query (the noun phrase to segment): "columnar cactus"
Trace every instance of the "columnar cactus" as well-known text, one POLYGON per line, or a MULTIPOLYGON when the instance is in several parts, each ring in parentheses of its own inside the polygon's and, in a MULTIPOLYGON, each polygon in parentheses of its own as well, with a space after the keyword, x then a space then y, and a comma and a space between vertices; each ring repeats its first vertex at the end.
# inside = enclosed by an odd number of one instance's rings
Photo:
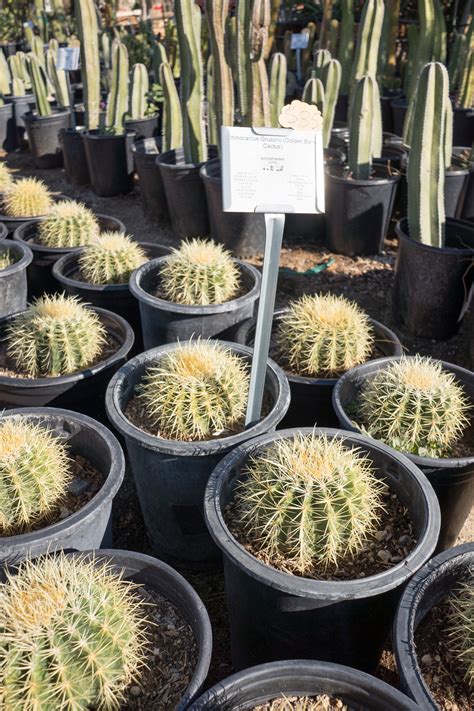
POLYGON ((446 149, 447 128, 450 123, 450 112, 448 90, 448 76, 446 68, 439 63, 432 62, 426 65, 421 74, 417 89, 410 142, 411 150, 407 170, 408 192, 408 225, 411 238, 429 245, 442 247, 444 243, 445 220, 444 193, 445 174, 448 162, 446 154, 449 150, 449 145, 446 149))
POLYGON ((31 82, 29 79, 28 71, 26 67, 26 59, 21 59, 20 54, 24 57, 23 53, 16 53, 15 55, 11 55, 8 59, 8 63, 10 68, 12 80, 11 85, 11 93, 15 96, 22 96, 25 94, 26 84, 31 88, 31 82))
POLYGON ((50 48, 46 53, 46 65, 48 74, 54 88, 56 100, 59 106, 63 108, 69 107, 70 103, 67 82, 66 74, 64 69, 57 69, 56 62, 56 55, 50 48))
POLYGON ((360 411, 361 421, 369 435, 401 451, 439 458, 445 456, 453 445, 461 436, 469 421, 467 413, 470 406, 462 387, 451 373, 444 370, 440 362, 419 356, 400 358, 379 371, 363 385, 360 396, 360 411))
POLYGON ((226 49, 226 31, 229 12, 229 0, 205 0, 205 7, 209 29, 210 42, 213 59, 213 89, 218 142, 220 145, 220 126, 233 126, 234 120, 234 87, 231 68, 229 64, 226 49))
POLYGON ((418 32, 416 36, 416 47, 412 62, 407 92, 407 96, 410 110, 410 105, 415 96, 419 77, 425 65, 432 60, 435 35, 435 24, 436 20, 435 15, 434 0, 418 0, 418 32))
POLYGON ((183 124, 179 97, 177 91, 171 66, 167 63, 163 62, 160 68, 160 82, 162 86, 164 96, 162 126, 162 151, 164 152, 181 147, 183 144, 183 124))
POLYGON ((353 177, 358 180, 369 180, 372 166, 372 158, 380 155, 382 147, 382 128, 380 100, 376 79, 371 76, 363 76, 356 84, 353 91, 351 110, 352 118, 350 126, 349 154, 348 159, 349 167, 353 177))
POLYGON ((6 572, 6 582, 0 586, 2 609, 2 645, 0 649, 0 682, 4 707, 13 711, 34 711, 41 708, 68 711, 82 708, 119 709, 123 702, 125 689, 138 678, 141 669, 144 665, 148 642, 145 625, 146 611, 133 583, 129 582, 109 564, 98 558, 90 560, 82 556, 69 557, 62 553, 22 563, 17 573, 6 572))
POLYGON ((85 125, 88 130, 96 130, 99 126, 100 98, 100 71, 99 48, 99 38, 97 14, 94 0, 75 0, 75 8, 77 28, 80 41, 81 60, 85 113, 85 125))
POLYGON ((447 55, 447 29, 443 6, 440 0, 433 0, 435 21, 434 22, 434 31, 432 57, 433 61, 438 61, 446 65, 447 55))
POLYGON ((275 128, 280 128, 279 118, 285 102, 286 91, 287 71, 286 56, 282 53, 274 53, 271 61, 270 70, 270 96, 271 118, 271 126, 275 128))
POLYGON ((6 191, 3 197, 3 208, 7 216, 15 218, 33 217, 45 215, 49 212, 53 204, 51 193, 45 184, 41 181, 34 178, 23 178, 12 184, 6 191))
POLYGON ((465 34, 457 32, 455 32, 450 48, 449 55, 449 59, 447 67, 448 71, 450 86, 451 90, 456 90, 458 87, 458 81, 462 64, 462 59, 467 48, 467 38, 465 34))
POLYGON ((219 244, 200 239, 186 240, 166 258, 166 262, 161 271, 158 292, 162 297, 175 303, 191 305, 206 305, 223 303, 235 297, 239 290, 240 284, 240 272, 230 253, 219 244))
POLYGON ((74 201, 62 201, 53 207, 46 219, 39 222, 37 228, 37 237, 40 244, 52 248, 73 248, 82 246, 90 243, 99 235, 100 229, 98 221, 93 212, 81 203, 74 201))
POLYGON ((31 530, 32 526, 46 517, 56 509, 66 492, 71 479, 70 466, 66 446, 47 427, 36 424, 21 416, 0 418, 0 534, 4 536, 16 535, 26 530, 31 530))
POLYGON ((88 367, 99 357, 106 342, 106 332, 97 313, 84 305, 74 297, 56 294, 43 296, 31 305, 23 312, 15 316, 9 324, 6 331, 7 353, 20 372, 34 378, 55 377, 76 372, 88 367))
POLYGON ((271 122, 269 88, 268 77, 264 58, 264 54, 271 14, 270 4, 269 0, 239 0, 237 8, 237 69, 239 106, 242 115, 243 125, 261 127, 270 126, 271 122))
POLYGON ((449 634, 450 649, 452 649, 461 669, 465 670, 465 678, 469 688, 474 688, 474 586, 471 581, 460 586, 451 602, 452 611, 449 617, 448 636, 449 634))
POLYGON ((462 73, 460 79, 460 90, 457 99, 457 107, 465 109, 472 109, 474 105, 474 50, 471 49, 467 54, 465 62, 462 68, 462 73))
POLYGON ((278 325, 276 333, 276 342, 279 354, 284 366, 300 375, 310 375, 316 377, 333 377, 367 360, 371 352, 373 341, 373 331, 368 317, 356 304, 341 297, 328 294, 311 296, 306 295, 291 304, 278 325))
POLYGON ((5 56, 2 51, 2 56, 0 56, 0 95, 7 95, 10 93, 10 89, 12 78, 10 70, 9 65, 5 56))
POLYGON ((322 81, 324 89, 324 102, 323 121, 323 147, 328 148, 331 138, 331 132, 333 127, 336 105, 339 95, 339 90, 341 82, 341 66, 338 60, 331 59, 324 67, 322 71, 322 81))
POLYGON ((128 52, 126 47, 121 41, 115 41, 113 45, 112 54, 112 75, 111 88, 109 93, 107 102, 106 125, 108 129, 116 135, 122 135, 125 129, 124 124, 126 115, 128 110, 129 94, 129 67, 128 52))
POLYGON ((329 50, 325 49, 318 49, 314 54, 313 58, 312 77, 321 79, 324 67, 331 61, 331 54, 329 50))
POLYGON ((145 117, 147 109, 147 97, 149 90, 149 83, 148 72, 144 64, 134 64, 132 72, 129 116, 133 119, 141 119, 145 117))
POLYGON ((321 113, 324 115, 325 99, 325 93, 322 81, 318 78, 312 77, 307 80, 303 89, 302 96, 302 101, 309 104, 317 106, 321 113))
POLYGON ((192 341, 182 344, 162 357, 157 363, 148 369, 138 390, 138 394, 148 418, 160 437, 185 441, 207 440, 243 425, 247 403, 249 383, 249 373, 246 361, 216 341, 192 341))
POLYGON ((392 90, 396 88, 396 74, 397 66, 396 55, 399 26, 400 0, 394 0, 386 4, 385 10, 379 51, 378 72, 378 81, 385 87, 392 90))
POLYGON ((384 13, 384 0, 366 0, 363 9, 361 17, 355 50, 351 76, 351 83, 356 82, 364 76, 376 77, 380 42, 382 30, 384 13))
POLYGON ((165 46, 161 41, 156 41, 153 46, 152 61, 154 79, 155 83, 161 84, 160 66, 164 63, 169 63, 167 54, 165 46))
POLYGON ((209 145, 218 145, 220 140, 217 122, 216 109, 216 94, 217 88, 215 82, 215 78, 214 57, 211 52, 209 55, 206 67, 206 78, 207 100, 207 118, 208 140, 209 145))
POLYGON ((316 569, 341 564, 344 560, 361 551, 377 525, 382 509, 381 498, 385 487, 374 474, 371 461, 357 449, 344 446, 343 440, 316 434, 304 435, 298 433, 292 438, 279 439, 251 456, 235 495, 238 516, 245 529, 254 549, 271 565, 281 563, 285 569, 304 575, 310 574, 316 569))
POLYGON ((147 260, 146 254, 137 242, 135 242, 129 237, 117 232, 105 232, 98 237, 81 252, 78 259, 78 265, 82 276, 88 283, 97 284, 126 284, 129 280, 131 273, 147 260))
POLYGON ((48 116, 52 115, 52 109, 48 97, 48 90, 46 76, 37 58, 33 53, 28 58, 28 66, 32 85, 36 100, 36 105, 39 116, 48 116))

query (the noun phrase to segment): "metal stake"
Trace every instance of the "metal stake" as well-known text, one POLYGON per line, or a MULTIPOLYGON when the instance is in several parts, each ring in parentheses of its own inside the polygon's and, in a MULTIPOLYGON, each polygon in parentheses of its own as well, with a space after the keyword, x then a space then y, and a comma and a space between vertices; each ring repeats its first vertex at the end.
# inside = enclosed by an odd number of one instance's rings
POLYGON ((252 364, 246 420, 246 426, 260 420, 266 374, 267 360, 269 351, 279 266, 282 241, 285 221, 285 214, 270 213, 265 215, 266 238, 262 277, 262 281, 258 312, 252 364))

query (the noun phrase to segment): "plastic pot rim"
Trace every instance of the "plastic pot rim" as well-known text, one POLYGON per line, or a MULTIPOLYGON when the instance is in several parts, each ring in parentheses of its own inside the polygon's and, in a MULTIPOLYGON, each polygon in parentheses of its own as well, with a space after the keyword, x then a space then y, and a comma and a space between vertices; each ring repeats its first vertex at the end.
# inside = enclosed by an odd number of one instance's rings
MULTIPOLYGON (((343 374, 336 384, 332 396, 333 406, 337 416, 344 424, 344 428, 348 431, 360 433, 360 430, 353 424, 352 420, 348 417, 341 401, 340 392, 345 382, 350 381, 360 381, 366 376, 360 372, 364 370, 370 365, 388 365, 394 361, 398 361, 402 358, 407 359, 412 359, 416 356, 389 356, 384 358, 380 358, 355 367, 343 374)), ((441 458, 425 457, 409 453, 398 452, 409 458, 418 468, 425 469, 460 468, 474 463, 474 453, 470 456, 466 457, 452 458, 441 458)), ((470 371, 457 365, 448 363, 444 361, 439 361, 444 369, 452 373, 456 376, 460 373, 464 374, 468 377, 474 378, 474 374, 470 371)), ((364 435, 369 439, 374 442, 382 443, 368 435, 364 435)))
POLYGON ((403 670, 404 681, 417 704, 422 704, 421 708, 434 709, 438 708, 425 682, 419 665, 414 642, 414 627, 416 610, 420 599, 426 587, 437 574, 442 577, 445 566, 457 558, 461 558, 470 553, 474 561, 474 542, 469 542, 446 550, 430 560, 416 572, 407 585, 400 599, 393 623, 392 635, 393 649, 399 670, 403 670))
POLYGON ((0 113, 4 112, 7 109, 13 110, 13 105, 10 98, 4 97, 4 104, 2 105, 0 105, 0 113))
POLYGON ((335 602, 376 596, 389 591, 404 583, 432 555, 437 542, 440 526, 440 510, 436 495, 431 485, 416 465, 404 455, 375 440, 370 440, 360 434, 333 428, 314 428, 307 427, 286 429, 267 433, 243 443, 234 449, 217 464, 208 481, 204 499, 204 513, 208 529, 223 555, 246 574, 264 585, 289 595, 335 602), (308 435, 313 433, 355 441, 362 451, 367 444, 390 460, 396 459, 417 483, 425 503, 425 509, 430 515, 426 516, 425 527, 414 549, 400 562, 380 573, 360 579, 341 581, 323 581, 302 577, 281 571, 257 559, 234 537, 227 526, 220 505, 221 482, 227 470, 231 470, 252 453, 278 439, 293 437, 298 433, 308 435))
MULTIPOLYGON (((105 359, 85 369, 67 375, 39 378, 35 378, 13 377, 4 375, 0 375, 0 392, 3 386, 8 386, 8 388, 22 388, 29 387, 33 389, 64 385, 87 379, 105 370, 109 367, 116 361, 126 357, 133 345, 135 338, 133 330, 127 321, 119 315, 111 311, 101 308, 85 304, 86 307, 98 313, 99 316, 106 317, 120 325, 125 334, 123 342, 116 351, 105 359)), ((26 311, 26 309, 1 319, 0 324, 5 324, 26 311)))
POLYGON ((57 119, 61 119, 70 114, 71 114, 71 110, 68 108, 52 107, 52 114, 47 116, 43 116, 39 115, 37 111, 31 111, 25 112, 22 116, 23 120, 27 123, 42 122, 46 123, 49 121, 56 121, 57 119))
POLYGON ((157 271, 163 266, 168 257, 164 256, 153 259, 140 266, 132 273, 129 284, 130 290, 135 298, 151 307, 178 314, 187 315, 188 317, 211 316, 216 314, 229 313, 239 310, 248 301, 254 301, 260 297, 261 273, 252 265, 235 258, 231 260, 238 265, 240 270, 250 276, 254 282, 252 287, 244 294, 221 304, 201 305, 188 305, 178 304, 152 295, 141 286, 141 278, 150 272, 157 271))
POLYGON ((6 242, 6 249, 14 251, 16 248, 21 254, 20 259, 7 267, 0 271, 0 279, 5 276, 9 276, 16 272, 27 268, 33 260, 33 252, 26 244, 20 243, 16 243, 10 240, 3 240, 0 236, 0 247, 5 246, 2 242, 6 242))
POLYGON ((81 132, 81 137, 85 140, 118 140, 126 139, 128 137, 132 137, 137 134, 135 130, 126 129, 124 133, 120 134, 105 134, 100 132, 100 129, 89 129, 81 132))
POLYGON ((159 116, 158 112, 155 114, 139 118, 133 118, 129 117, 125 119, 125 127, 127 127, 127 124, 134 123, 134 124, 139 123, 145 123, 149 122, 156 121, 159 116))
POLYGON ((84 525, 84 521, 91 516, 100 505, 108 499, 112 500, 122 484, 125 470, 125 458, 121 447, 117 439, 107 427, 89 416, 68 409, 49 407, 24 407, 4 411, 0 416, 0 423, 9 417, 24 417, 31 419, 55 418, 58 420, 77 421, 98 433, 111 454, 111 465, 108 474, 104 472, 103 484, 93 497, 83 506, 66 518, 34 531, 16 535, 0 537, 0 550, 9 546, 15 548, 24 545, 26 549, 29 544, 43 538, 49 538, 66 531, 71 531, 84 525))
MULTIPOLYGON (((391 184, 398 182, 401 178, 401 173, 398 169, 391 168, 391 175, 388 174, 388 167, 382 163, 378 163, 373 160, 372 169, 374 174, 380 173, 384 173, 386 177, 377 177, 367 180, 360 180, 341 175, 335 175, 333 171, 337 168, 342 168, 336 164, 330 163, 325 166, 325 173, 333 182, 340 183, 349 184, 355 187, 364 187, 379 186, 391 184)), ((342 166, 344 170, 347 166, 342 166)))
POLYGON ((177 147, 177 148, 158 154, 156 160, 158 165, 166 166, 166 170, 178 172, 180 171, 188 171, 194 169, 199 170, 208 160, 197 163, 185 163, 187 162, 177 163, 173 159, 179 151, 182 151, 184 156, 184 147, 177 147))
MULTIPOLYGON (((396 223, 395 228, 396 234, 398 238, 414 245, 421 250, 425 250, 429 252, 436 252, 447 255, 455 255, 466 254, 466 259, 474 254, 474 247, 457 248, 453 247, 437 247, 423 243, 410 237, 408 230, 408 218, 403 218, 396 223)), ((455 218, 446 218, 446 227, 459 225, 468 229, 474 233, 474 226, 472 222, 467 221, 455 218)))
MULTIPOLYGON (((267 360, 267 376, 271 374, 278 386, 278 396, 270 412, 256 423, 236 434, 212 440, 190 441, 171 440, 152 435, 133 424, 125 415, 119 401, 119 394, 123 383, 129 374, 135 370, 137 363, 151 365, 157 362, 159 358, 179 349, 185 342, 178 342, 155 347, 136 356, 123 365, 112 377, 107 387, 105 400, 107 414, 113 426, 127 438, 134 440, 147 449, 170 454, 174 456, 205 456, 224 452, 276 426, 288 409, 290 402, 290 390, 287 378, 280 367, 269 358, 267 360)), ((253 350, 249 347, 227 341, 215 340, 218 344, 239 355, 247 356, 251 361, 253 350)))

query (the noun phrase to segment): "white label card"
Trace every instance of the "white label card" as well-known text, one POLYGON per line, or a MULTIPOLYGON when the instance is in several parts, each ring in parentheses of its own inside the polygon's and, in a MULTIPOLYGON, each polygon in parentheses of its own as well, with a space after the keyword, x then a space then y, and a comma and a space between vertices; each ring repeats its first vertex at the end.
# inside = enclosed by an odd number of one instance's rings
POLYGON ((64 47, 58 49, 57 54, 56 67, 58 70, 63 69, 68 71, 72 71, 77 70, 79 65, 80 49, 79 47, 64 47))
POLYGON ((297 131, 288 129, 222 127, 221 151, 223 186, 223 210, 230 212, 250 212, 315 214, 324 212, 324 162, 322 136, 322 131, 297 131))
POLYGON ((307 32, 292 34, 291 41, 291 49, 307 49, 309 42, 309 33, 307 32))

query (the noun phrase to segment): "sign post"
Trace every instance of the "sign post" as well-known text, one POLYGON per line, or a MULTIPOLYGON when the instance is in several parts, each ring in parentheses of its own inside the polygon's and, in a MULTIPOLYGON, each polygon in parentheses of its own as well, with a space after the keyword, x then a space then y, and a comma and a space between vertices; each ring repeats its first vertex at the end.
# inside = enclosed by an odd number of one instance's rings
POLYGON ((322 135, 322 117, 317 107, 298 101, 294 101, 283 109, 280 119, 283 129, 222 127, 223 210, 230 212, 252 212, 265 214, 266 238, 261 290, 259 304, 246 419, 246 426, 260 419, 264 389, 267 359, 269 351, 281 249, 286 213, 298 213, 315 214, 324 212, 324 165, 322 135))
POLYGON ((302 31, 304 32, 292 34, 291 41, 291 49, 296 50, 296 72, 298 81, 301 81, 302 75, 302 64, 301 62, 302 50, 307 48, 309 43, 309 31, 302 31))

